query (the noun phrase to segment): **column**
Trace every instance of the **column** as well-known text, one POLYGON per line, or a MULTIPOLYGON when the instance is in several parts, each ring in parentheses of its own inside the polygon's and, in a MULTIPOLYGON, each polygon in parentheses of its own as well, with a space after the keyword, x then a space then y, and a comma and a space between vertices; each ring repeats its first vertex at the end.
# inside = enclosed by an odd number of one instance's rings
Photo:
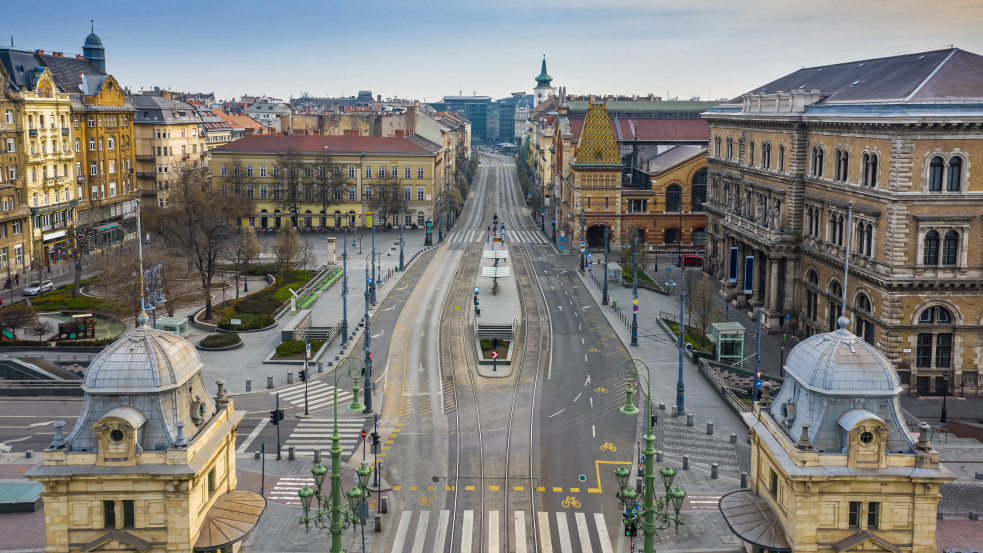
POLYGON ((778 295, 779 281, 779 260, 775 258, 769 258, 768 263, 768 292, 766 305, 766 309, 771 312, 777 317, 779 313, 778 295))

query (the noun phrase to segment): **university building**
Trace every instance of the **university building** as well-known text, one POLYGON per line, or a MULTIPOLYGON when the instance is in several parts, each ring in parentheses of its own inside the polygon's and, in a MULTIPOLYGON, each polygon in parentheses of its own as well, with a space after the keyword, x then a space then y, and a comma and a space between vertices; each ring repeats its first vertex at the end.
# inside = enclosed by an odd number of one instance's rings
POLYGON ((352 133, 341 136, 249 135, 210 151, 213 189, 228 194, 244 194, 254 202, 254 213, 238 224, 259 229, 274 229, 289 223, 302 228, 354 226, 365 227, 399 224, 399 212, 403 209, 405 225, 423 226, 427 220, 437 221, 445 181, 445 148, 416 135, 406 136, 399 132, 393 137, 358 136, 352 133))
POLYGON ((791 331, 804 336, 835 330, 838 317, 845 311, 852 314, 851 332, 883 352, 897 368, 903 386, 918 394, 975 393, 980 389, 979 367, 983 358, 979 327, 983 322, 983 251, 979 246, 983 228, 983 181, 973 167, 983 155, 983 56, 952 48, 941 50, 800 69, 706 112, 710 133, 708 220, 708 268, 722 282, 722 295, 736 307, 762 311, 762 325, 777 332, 787 320, 791 331), (849 260, 849 286, 843 275, 849 260))

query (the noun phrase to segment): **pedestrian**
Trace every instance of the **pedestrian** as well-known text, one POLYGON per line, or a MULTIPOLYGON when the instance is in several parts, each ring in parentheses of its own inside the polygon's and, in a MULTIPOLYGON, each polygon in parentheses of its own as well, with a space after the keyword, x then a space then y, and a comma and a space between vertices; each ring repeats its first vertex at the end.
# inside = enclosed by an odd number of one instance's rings
POLYGON ((15 285, 19 286, 19 273, 15 273, 15 285))
POLYGON ((12 283, 10 277, 8 277, 5 282, 4 289, 6 290, 11 288, 12 283))

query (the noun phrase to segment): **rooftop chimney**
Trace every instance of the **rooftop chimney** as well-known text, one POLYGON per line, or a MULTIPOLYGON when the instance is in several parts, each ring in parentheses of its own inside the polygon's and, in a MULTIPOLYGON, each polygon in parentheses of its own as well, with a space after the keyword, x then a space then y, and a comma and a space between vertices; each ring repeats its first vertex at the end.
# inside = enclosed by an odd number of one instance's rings
POLYGON ((359 131, 356 129, 344 129, 343 136, 359 136, 359 131))
POLYGON ((62 52, 53 52, 52 55, 56 57, 64 57, 64 56, 62 52))
POLYGON ((397 138, 404 138, 405 136, 405 131, 402 129, 395 129, 394 132, 394 136, 397 138))

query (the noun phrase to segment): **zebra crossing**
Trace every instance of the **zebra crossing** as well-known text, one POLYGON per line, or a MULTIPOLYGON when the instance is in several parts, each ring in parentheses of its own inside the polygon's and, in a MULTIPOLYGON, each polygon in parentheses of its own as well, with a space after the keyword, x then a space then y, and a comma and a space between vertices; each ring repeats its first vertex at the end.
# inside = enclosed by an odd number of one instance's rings
MULTIPOLYGON (((551 242, 541 232, 533 230, 506 230, 506 243, 529 244, 547 244, 551 242)), ((474 229, 476 230, 469 230, 453 231, 449 234, 448 241, 456 243, 469 243, 478 240, 485 241, 489 235, 487 230, 474 229)))
MULTIPOLYGON (((460 551, 465 553, 482 550, 499 551, 503 548, 503 524, 508 526, 510 550, 516 553, 572 553, 576 551, 583 553, 614 553, 611 537, 602 513, 592 513, 559 511, 552 513, 540 511, 535 514, 536 528, 532 524, 532 518, 524 511, 514 511, 510 521, 497 510, 490 510, 485 513, 485 533, 475 526, 481 522, 481 513, 466 509, 457 520, 460 527, 460 551), (534 532, 539 546, 538 552, 534 547, 534 532), (483 534, 485 543, 479 543, 483 534)), ((448 547, 453 548, 453 536, 449 535, 451 513, 448 509, 437 512, 425 511, 402 511, 399 515, 399 520, 391 552, 418 553, 424 551, 444 552, 448 547)))
MULTIPOLYGON (((308 385, 308 406, 310 411, 332 406, 334 402, 334 387, 322 381, 310 381, 308 385)), ((279 393, 280 399, 299 407, 304 407, 304 397, 305 385, 301 384, 278 391, 269 392, 272 396, 279 393)), ((351 403, 352 393, 350 389, 338 388, 339 411, 351 403)))
MULTIPOLYGON (((306 418, 300 420, 283 445, 284 450, 290 447, 294 447, 295 454, 299 456, 314 455, 314 451, 321 450, 326 457, 331 446, 331 438, 334 423, 333 419, 311 418, 306 418)), ((338 418, 338 429, 341 436, 342 458, 347 458, 351 456, 362 440, 360 433, 365 424, 365 419, 361 417, 355 418, 338 418)))
POLYGON ((267 499, 277 503, 296 506, 301 506, 298 493, 303 487, 308 486, 312 488, 316 488, 314 479, 310 476, 304 477, 281 477, 276 483, 271 491, 266 494, 267 499))

